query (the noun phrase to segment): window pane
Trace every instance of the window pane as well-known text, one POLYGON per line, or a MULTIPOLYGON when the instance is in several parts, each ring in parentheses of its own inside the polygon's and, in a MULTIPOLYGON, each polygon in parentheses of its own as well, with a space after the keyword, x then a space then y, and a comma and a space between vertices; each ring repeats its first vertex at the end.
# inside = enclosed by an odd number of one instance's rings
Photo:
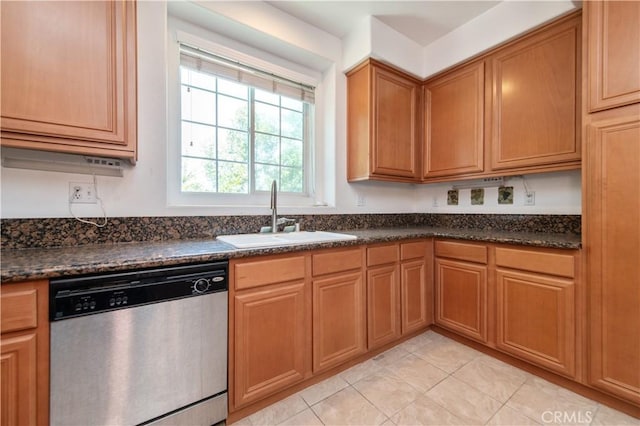
POLYGON ((287 166, 302 167, 303 163, 303 144, 301 140, 298 140, 282 138, 282 157, 281 164, 287 166))
POLYGON ((182 86, 182 119, 215 125, 215 118, 216 114, 215 103, 216 94, 198 89, 182 86))
POLYGON ((255 160, 256 162, 272 164, 279 164, 280 153, 279 142, 280 138, 278 136, 274 136, 256 133, 255 138, 255 160))
POLYGON ((255 104, 255 130, 261 132, 276 135, 280 135, 280 109, 279 107, 257 102, 255 104))
POLYGON ((281 100, 281 106, 290 109, 301 112, 303 111, 303 102, 298 100, 295 100, 290 98, 282 97, 281 100))
POLYGON ((248 105, 247 101, 240 100, 226 96, 220 95, 218 97, 218 125, 225 127, 242 130, 248 130, 248 105))
POLYGON ((255 170, 255 189, 258 191, 270 191, 271 185, 273 180, 279 181, 279 166, 274 166, 268 165, 256 164, 254 168, 255 170))
POLYGON ((183 84, 187 84, 212 91, 216 91, 216 79, 214 76, 196 71, 185 67, 180 67, 181 75, 181 81, 183 84))
POLYGON ((254 96, 255 96, 255 100, 275 105, 279 105, 280 97, 279 95, 264 91, 265 90, 255 89, 254 96))
POLYGON ((216 184, 216 162, 212 160, 206 160, 187 158, 182 158, 182 181, 181 190, 184 192, 215 192, 216 184))
POLYGON ((224 94, 247 100, 248 96, 248 86, 220 78, 218 80, 218 92, 224 94))
POLYGON ((248 138, 248 133, 246 132, 236 131, 223 129, 219 129, 218 134, 218 155, 220 160, 226 160, 244 162, 248 162, 249 143, 248 138))
POLYGON ((222 193, 248 193, 249 182, 248 175, 248 164, 244 163, 234 163, 221 161, 219 164, 219 184, 218 191, 222 193))
POLYGON ((289 111, 291 110, 282 109, 282 135, 293 138, 302 139, 303 135, 303 114, 299 112, 289 111))
POLYGON ((215 145, 216 137, 216 128, 212 126, 201 125, 188 122, 182 122, 182 155, 204 157, 215 159, 216 157, 216 149, 215 145))
POLYGON ((311 119, 307 114, 313 114, 313 110, 299 100, 285 97, 240 83, 182 66, 180 70, 182 101, 181 149, 182 161, 182 191, 239 194, 251 194, 256 191, 269 191, 273 180, 277 180, 280 191, 292 193, 304 193, 307 180, 305 162, 307 150, 305 123, 311 119))
POLYGON ((284 192, 303 192, 303 172, 302 168, 295 168, 283 167, 281 171, 281 183, 280 190, 284 192))

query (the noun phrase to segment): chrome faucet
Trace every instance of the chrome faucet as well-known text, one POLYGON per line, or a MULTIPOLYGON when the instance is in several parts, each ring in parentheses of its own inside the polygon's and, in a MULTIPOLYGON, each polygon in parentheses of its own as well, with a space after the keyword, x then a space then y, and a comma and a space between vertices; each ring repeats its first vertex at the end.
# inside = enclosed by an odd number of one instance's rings
POLYGON ((272 211, 271 230, 272 233, 278 233, 277 205, 277 185, 276 180, 273 180, 271 187, 271 205, 270 207, 272 211))
MULTIPOLYGON (((271 224, 271 228, 270 232, 277 233, 279 225, 293 222, 296 223, 295 230, 299 230, 299 224, 293 219, 283 217, 278 219, 277 212, 277 185, 276 180, 273 180, 271 187, 270 207, 272 211, 271 224)), ((285 226, 285 232, 287 229, 285 226)))

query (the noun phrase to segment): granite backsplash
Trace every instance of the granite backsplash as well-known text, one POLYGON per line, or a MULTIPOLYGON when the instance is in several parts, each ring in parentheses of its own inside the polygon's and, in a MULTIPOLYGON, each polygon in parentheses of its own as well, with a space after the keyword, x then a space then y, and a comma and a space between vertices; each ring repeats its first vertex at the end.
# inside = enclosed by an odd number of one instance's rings
MULTIPOLYGON (((211 238, 217 235, 257 232, 261 227, 269 225, 270 216, 248 216, 127 217, 109 218, 105 227, 100 228, 80 222, 71 218, 6 219, 0 219, 1 249, 44 248, 134 242, 151 242, 211 238)), ((498 215, 476 214, 415 214, 349 214, 327 215, 286 215, 299 221, 302 230, 346 230, 425 226, 450 228, 520 232, 573 234, 579 235, 581 231, 581 215, 498 215)))

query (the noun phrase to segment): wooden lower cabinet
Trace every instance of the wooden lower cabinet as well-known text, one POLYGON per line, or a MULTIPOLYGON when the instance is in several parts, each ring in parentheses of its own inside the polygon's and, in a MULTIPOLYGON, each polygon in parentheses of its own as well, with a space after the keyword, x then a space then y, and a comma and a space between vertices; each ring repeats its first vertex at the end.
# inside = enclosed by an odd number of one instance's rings
POLYGON ((367 348, 372 349, 393 341, 399 338, 401 333, 400 307, 400 284, 399 265, 400 251, 398 242, 378 245, 374 245, 367 248, 367 280, 366 284, 367 302, 367 348))
POLYGON ((516 356, 567 376, 575 377, 575 285, 572 279, 561 278, 526 272, 498 269, 496 273, 497 295, 497 347, 516 356))
POLYGON ((434 303, 433 294, 433 239, 404 243, 400 244, 401 252, 400 274, 401 320, 401 331, 403 335, 424 328, 433 323, 433 307, 434 303))
POLYGON ((378 267, 367 270, 367 310, 368 348, 370 349, 384 345, 399 338, 401 333, 400 310, 400 278, 397 264, 393 264, 378 267))
POLYGON ((36 281, 13 284, 2 284, 1 306, 0 369, 2 373, 0 383, 0 426, 48 424, 49 417, 49 341, 48 300, 48 281, 36 281))
POLYGON ((366 317, 364 271, 364 246, 354 248, 321 250, 312 254, 312 313, 313 325, 312 330, 313 360, 312 365, 314 374, 340 364, 366 351, 366 317))
POLYGON ((436 240, 434 245, 435 261, 435 322, 439 325, 483 343, 487 343, 488 339, 487 326, 487 315, 488 303, 487 299, 488 249, 486 245, 466 242, 445 240, 436 240))
POLYGON ((230 261, 230 280, 229 375, 230 412, 277 392, 303 380, 310 374, 310 361, 311 351, 309 334, 311 329, 310 286, 306 276, 307 256, 298 253, 291 255, 264 256, 230 261))
POLYGON ((455 260, 436 258, 435 263, 436 303, 436 323, 475 340, 485 343, 487 339, 487 266, 455 260))
POLYGON ((305 285, 304 280, 290 284, 237 294, 234 298, 235 312, 235 364, 234 375, 235 389, 234 400, 237 405, 243 405, 268 395, 289 385, 302 381, 305 377, 306 360, 309 350, 306 340, 307 333, 305 315, 305 285))

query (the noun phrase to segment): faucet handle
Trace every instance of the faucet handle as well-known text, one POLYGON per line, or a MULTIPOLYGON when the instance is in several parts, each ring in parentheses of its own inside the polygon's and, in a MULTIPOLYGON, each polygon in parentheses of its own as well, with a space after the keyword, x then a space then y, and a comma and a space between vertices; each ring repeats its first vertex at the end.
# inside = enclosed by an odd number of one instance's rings
POLYGON ((277 224, 279 225, 292 222, 295 223, 296 221, 296 219, 289 218, 283 217, 277 219, 277 224))

